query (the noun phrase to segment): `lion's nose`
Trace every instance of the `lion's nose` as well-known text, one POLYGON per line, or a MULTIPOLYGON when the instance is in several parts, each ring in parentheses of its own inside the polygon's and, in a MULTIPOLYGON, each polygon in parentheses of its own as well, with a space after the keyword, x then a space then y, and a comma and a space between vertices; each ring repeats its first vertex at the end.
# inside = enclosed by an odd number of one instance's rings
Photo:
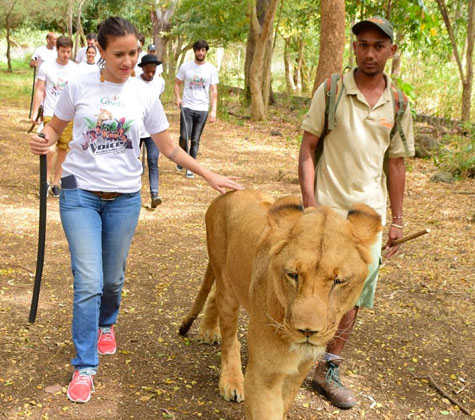
POLYGON ((298 329, 298 331, 304 335, 304 336, 308 338, 312 336, 313 335, 318 333, 319 332, 315 330, 305 329, 298 329))

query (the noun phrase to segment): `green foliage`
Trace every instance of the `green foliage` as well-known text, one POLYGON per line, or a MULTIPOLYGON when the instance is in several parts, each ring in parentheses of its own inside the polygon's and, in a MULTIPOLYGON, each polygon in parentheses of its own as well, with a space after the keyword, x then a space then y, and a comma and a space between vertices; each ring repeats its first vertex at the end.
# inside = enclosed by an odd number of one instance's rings
POLYGON ((443 141, 444 146, 434 158, 434 162, 437 167, 442 170, 450 173, 457 178, 475 178, 475 130, 473 126, 468 128, 469 132, 464 136, 446 136, 443 141))
POLYGON ((25 61, 21 60, 13 60, 12 65, 15 70, 14 73, 7 73, 7 63, 0 63, 0 97, 3 101, 24 107, 25 109, 29 108, 29 103, 30 99, 33 75, 33 72, 25 61))
POLYGON ((221 0, 198 2, 195 0, 182 0, 173 18, 172 36, 181 36, 189 40, 205 39, 210 45, 219 46, 225 46, 232 42, 245 40, 249 29, 249 20, 245 13, 248 4, 247 0, 221 0))

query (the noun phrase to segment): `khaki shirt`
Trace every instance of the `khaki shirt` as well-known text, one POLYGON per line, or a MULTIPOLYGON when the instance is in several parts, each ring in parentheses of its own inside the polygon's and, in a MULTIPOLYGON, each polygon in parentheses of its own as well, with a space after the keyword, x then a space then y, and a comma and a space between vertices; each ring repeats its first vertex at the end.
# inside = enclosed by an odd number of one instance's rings
MULTIPOLYGON (((382 95, 371 110, 364 96, 358 88, 354 78, 355 68, 344 76, 343 81, 345 89, 335 113, 336 127, 324 138, 324 149, 316 169, 316 183, 315 194, 317 203, 330 206, 345 217, 352 203, 364 203, 375 209, 381 216, 385 224, 387 195, 386 188, 386 179, 383 169, 384 155, 388 150, 388 157, 406 157, 406 151, 398 131, 391 140, 390 133, 394 123, 394 111, 391 92, 391 79, 385 74, 387 86, 382 95)), ((325 93, 323 83, 314 94, 310 108, 301 126, 303 130, 320 137, 324 128, 325 114, 325 93)), ((401 120, 410 157, 414 155, 414 138, 410 108, 408 105, 401 120)))

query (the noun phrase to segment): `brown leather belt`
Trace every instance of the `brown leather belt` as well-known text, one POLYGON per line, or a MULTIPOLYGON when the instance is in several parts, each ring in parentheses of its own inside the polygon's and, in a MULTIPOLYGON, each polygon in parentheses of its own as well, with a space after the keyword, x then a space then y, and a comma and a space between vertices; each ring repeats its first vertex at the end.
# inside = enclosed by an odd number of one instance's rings
POLYGON ((86 191, 95 195, 101 199, 101 200, 110 201, 114 200, 118 197, 122 195, 123 195, 123 193, 113 192, 90 191, 86 190, 86 191))

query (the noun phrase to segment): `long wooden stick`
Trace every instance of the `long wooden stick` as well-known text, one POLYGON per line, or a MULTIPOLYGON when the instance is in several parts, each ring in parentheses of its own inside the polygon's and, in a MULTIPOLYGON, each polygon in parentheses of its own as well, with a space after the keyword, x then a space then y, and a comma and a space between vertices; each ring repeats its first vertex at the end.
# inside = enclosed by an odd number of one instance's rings
MULTIPOLYGON (((391 247, 394 246, 398 245, 403 243, 421 236, 425 234, 430 233, 430 229, 426 229, 428 228, 422 230, 406 236, 402 238, 396 240, 392 242, 391 247)), ((383 248, 384 250, 384 245, 383 248)))
POLYGON ((462 412, 468 415, 470 415, 470 411, 463 405, 461 403, 446 392, 437 384, 430 374, 427 376, 421 377, 417 377, 414 373, 410 372, 409 372, 414 378, 415 379, 420 380, 424 380, 428 381, 429 385, 433 388, 441 395, 445 398, 447 399, 453 404, 459 407, 462 412))

